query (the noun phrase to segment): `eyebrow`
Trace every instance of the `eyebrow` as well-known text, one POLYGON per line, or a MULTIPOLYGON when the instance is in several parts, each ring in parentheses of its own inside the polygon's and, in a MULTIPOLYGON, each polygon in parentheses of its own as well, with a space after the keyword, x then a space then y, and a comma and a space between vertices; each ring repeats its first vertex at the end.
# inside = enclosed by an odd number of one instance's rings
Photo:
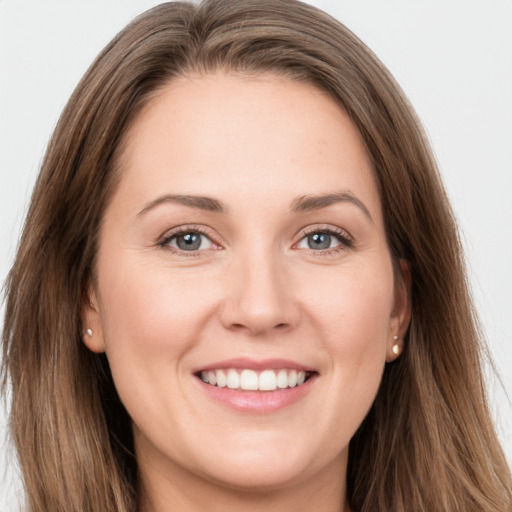
POLYGON ((322 209, 337 203, 349 203, 356 206, 373 222, 370 212, 363 202, 357 198, 354 194, 348 191, 343 191, 321 195, 306 195, 296 198, 291 205, 291 210, 294 212, 304 212, 322 209))
MULTIPOLYGON (((307 212, 322 209, 337 203, 349 203, 356 206, 373 222, 371 215, 367 207, 355 195, 348 191, 342 191, 333 193, 318 195, 304 195, 296 198, 291 202, 290 210, 295 213, 307 212)), ((156 207, 163 204, 178 204, 193 208, 216 213, 225 213, 228 209, 221 201, 207 196, 165 194, 148 203, 137 215, 137 219, 156 207)))
POLYGON ((157 206, 168 203, 175 204, 179 204, 193 208, 218 213, 222 213, 226 211, 226 207, 219 201, 210 197, 191 195, 178 195, 168 194, 157 198, 146 205, 137 215, 137 217, 141 217, 157 206))

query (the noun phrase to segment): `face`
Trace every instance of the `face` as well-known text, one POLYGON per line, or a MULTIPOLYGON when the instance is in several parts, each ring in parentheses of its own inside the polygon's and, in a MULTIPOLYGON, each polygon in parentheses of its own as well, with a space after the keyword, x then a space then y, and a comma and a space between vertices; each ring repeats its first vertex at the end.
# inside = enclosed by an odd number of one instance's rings
POLYGON ((120 164, 122 179, 106 211, 101 230, 95 282, 90 289, 91 303, 84 308, 84 325, 94 332, 84 338, 91 351, 106 352, 118 393, 132 419, 137 456, 142 472, 172 479, 191 477, 238 488, 281 488, 314 479, 316 475, 344 475, 349 441, 374 401, 386 361, 393 359, 393 336, 404 334, 408 313, 404 286, 394 277, 372 165, 357 130, 337 104, 324 93, 311 86, 274 76, 248 77, 220 74, 176 79, 156 96, 130 127, 120 164))

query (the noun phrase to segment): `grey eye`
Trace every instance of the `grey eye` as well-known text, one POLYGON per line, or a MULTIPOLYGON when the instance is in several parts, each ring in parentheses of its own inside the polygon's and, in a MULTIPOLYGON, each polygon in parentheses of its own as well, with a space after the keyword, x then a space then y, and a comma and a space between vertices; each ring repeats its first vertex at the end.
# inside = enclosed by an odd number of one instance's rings
POLYGON ((300 249, 306 249, 319 251, 331 249, 335 248, 343 244, 338 235, 331 233, 327 231, 317 231, 309 234, 303 237, 299 242, 297 246, 300 249))
POLYGON ((307 244, 310 249, 322 250, 330 248, 333 237, 327 233, 317 232, 318 233, 313 233, 307 236, 307 244))
POLYGON ((176 237, 176 242, 178 247, 183 250, 196 250, 200 248, 201 244, 201 235, 194 233, 189 233, 176 237))
POLYGON ((197 232, 186 232, 188 233, 183 233, 172 236, 166 244, 172 247, 184 251, 194 251, 211 248, 213 244, 207 236, 197 232))

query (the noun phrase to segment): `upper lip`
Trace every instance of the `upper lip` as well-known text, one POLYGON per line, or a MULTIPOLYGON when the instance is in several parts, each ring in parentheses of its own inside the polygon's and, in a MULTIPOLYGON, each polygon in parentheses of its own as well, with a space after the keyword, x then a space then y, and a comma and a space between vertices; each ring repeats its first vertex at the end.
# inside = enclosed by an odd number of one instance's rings
POLYGON ((193 373, 204 371, 212 370, 233 368, 234 369, 250 369, 256 371, 261 371, 269 369, 294 369, 298 371, 313 372, 317 371, 313 368, 291 360, 274 358, 268 359, 255 359, 242 357, 219 361, 196 368, 193 373))

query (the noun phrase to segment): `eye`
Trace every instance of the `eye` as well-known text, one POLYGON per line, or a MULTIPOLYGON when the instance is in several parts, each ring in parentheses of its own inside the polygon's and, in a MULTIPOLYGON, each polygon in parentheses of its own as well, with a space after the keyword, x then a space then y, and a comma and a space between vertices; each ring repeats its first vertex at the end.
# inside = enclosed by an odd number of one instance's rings
POLYGON ((301 249, 324 250, 334 248, 342 244, 336 237, 329 233, 320 231, 318 232, 311 233, 301 239, 297 246, 297 247, 301 249))
POLYGON ((159 245, 170 248, 176 251, 192 252, 218 248, 207 235, 196 230, 187 230, 173 233, 167 236, 159 245))
POLYGON ((328 229, 317 229, 305 234, 296 246, 296 248, 317 251, 325 251, 334 252, 348 248, 353 246, 351 237, 347 233, 342 230, 339 230, 330 228, 328 229))
POLYGON ((340 242, 334 237, 331 234, 323 232, 315 232, 304 237, 299 243, 298 248, 307 248, 315 250, 323 250, 332 248, 340 245, 340 242))

